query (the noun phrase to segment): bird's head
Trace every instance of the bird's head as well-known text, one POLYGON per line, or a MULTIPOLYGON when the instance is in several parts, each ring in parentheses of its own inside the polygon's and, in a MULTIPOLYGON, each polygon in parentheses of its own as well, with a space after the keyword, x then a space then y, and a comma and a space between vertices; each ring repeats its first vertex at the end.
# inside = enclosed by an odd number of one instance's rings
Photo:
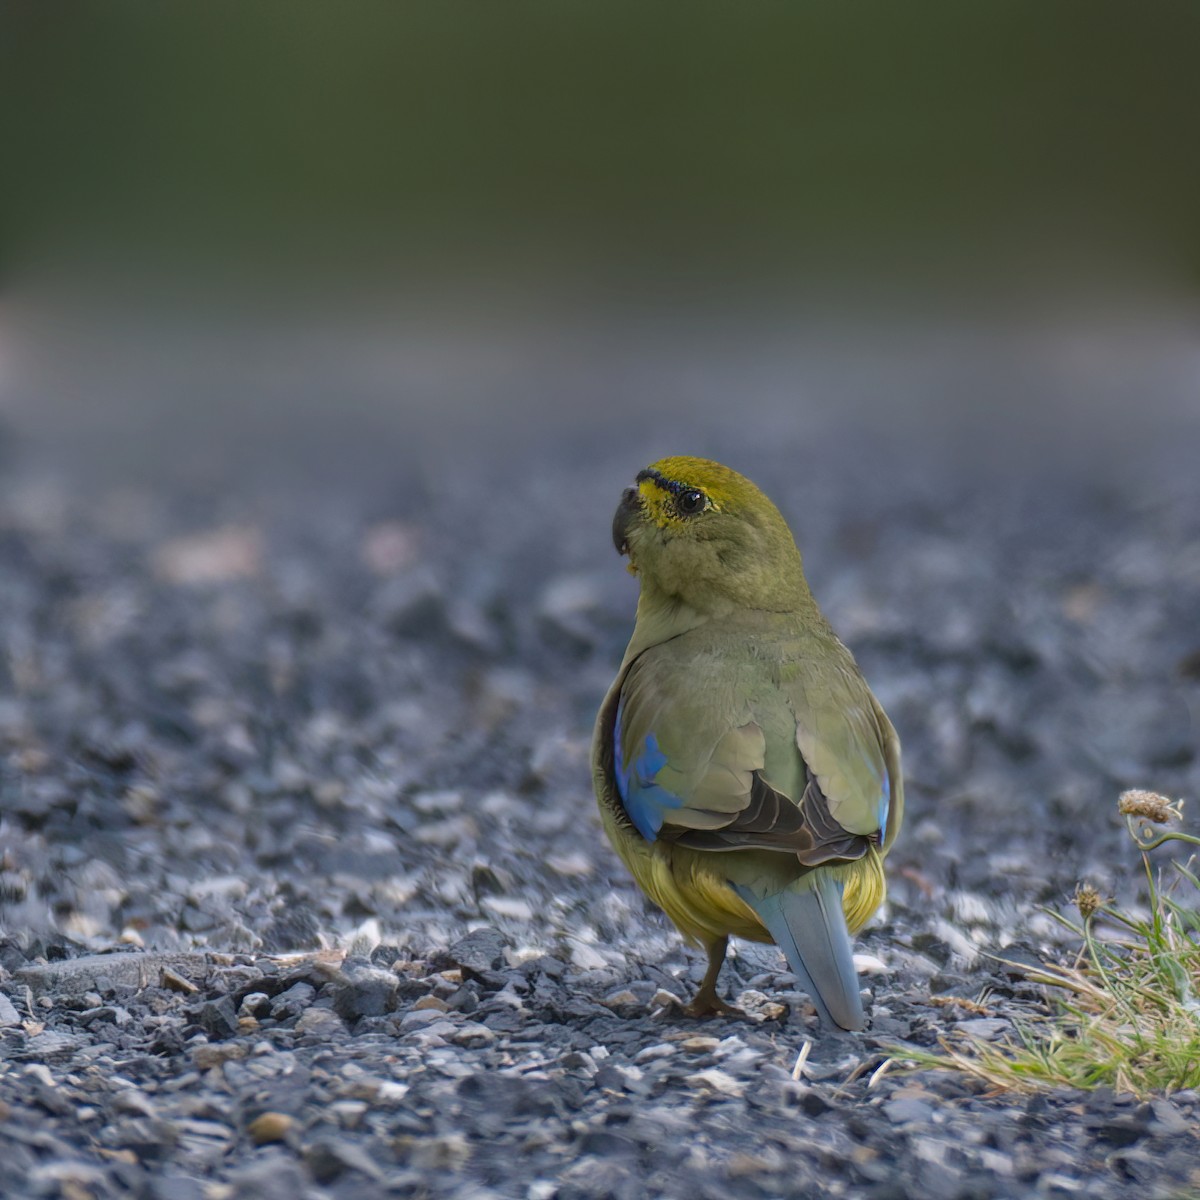
POLYGON ((774 504, 748 479, 719 463, 694 457, 670 457, 657 462, 638 473, 634 487, 626 489, 613 519, 613 538, 617 551, 630 557, 630 569, 640 577, 644 594, 648 589, 666 598, 676 599, 699 611, 710 611, 730 605, 789 612, 809 596, 798 551, 789 528, 774 504))

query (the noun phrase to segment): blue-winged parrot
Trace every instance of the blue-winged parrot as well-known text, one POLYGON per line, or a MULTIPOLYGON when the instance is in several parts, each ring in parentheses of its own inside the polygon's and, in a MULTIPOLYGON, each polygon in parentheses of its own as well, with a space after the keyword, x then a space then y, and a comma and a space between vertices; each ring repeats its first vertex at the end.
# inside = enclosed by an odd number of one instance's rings
POLYGON ((613 541, 641 582, 636 622, 623 662, 598 714, 593 744, 594 783, 607 835, 642 889, 665 912, 688 941, 708 951, 708 972, 687 1011, 693 1015, 730 1012, 715 990, 730 935, 778 944, 821 1016, 846 1029, 862 1029, 864 1017, 848 934, 865 924, 886 894, 882 862, 901 824, 903 797, 899 740, 850 654, 821 614, 804 577, 800 553, 782 515, 756 485, 727 467, 699 458, 673 457, 642 470, 621 500, 613 521, 613 541))

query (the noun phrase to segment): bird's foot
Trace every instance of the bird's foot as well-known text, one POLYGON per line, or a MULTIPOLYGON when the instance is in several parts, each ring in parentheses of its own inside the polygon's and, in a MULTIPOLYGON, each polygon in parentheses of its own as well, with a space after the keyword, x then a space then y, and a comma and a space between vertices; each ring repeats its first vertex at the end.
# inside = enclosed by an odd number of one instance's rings
POLYGON ((717 995, 715 989, 702 987, 693 998, 682 1010, 685 1016, 696 1018, 703 1018, 715 1016, 749 1019, 744 1011, 726 1003, 717 995))

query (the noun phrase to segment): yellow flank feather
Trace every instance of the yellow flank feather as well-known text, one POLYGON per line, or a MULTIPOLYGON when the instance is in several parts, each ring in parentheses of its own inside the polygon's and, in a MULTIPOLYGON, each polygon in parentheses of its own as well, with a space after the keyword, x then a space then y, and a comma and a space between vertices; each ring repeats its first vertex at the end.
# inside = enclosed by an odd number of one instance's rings
POLYGON ((609 809, 602 812, 606 832, 612 844, 642 890, 668 917, 690 944, 703 947, 720 937, 731 934, 751 940, 768 942, 772 940, 755 914, 698 853, 663 843, 648 843, 630 827, 619 824, 609 809))
MULTIPOLYGON (((688 943, 705 947, 715 939, 730 935, 770 944, 773 939, 752 909, 735 893, 720 870, 720 857, 661 842, 649 843, 634 830, 617 822, 610 809, 601 810, 606 833, 642 891, 665 913, 688 943)), ((849 931, 858 932, 878 909, 886 894, 886 883, 879 852, 872 846, 861 860, 823 868, 844 884, 843 907, 849 931)))
POLYGON ((867 923, 886 898, 886 882, 880 852, 872 845, 864 857, 843 867, 841 876, 844 882, 843 907, 849 931, 855 934, 867 923))

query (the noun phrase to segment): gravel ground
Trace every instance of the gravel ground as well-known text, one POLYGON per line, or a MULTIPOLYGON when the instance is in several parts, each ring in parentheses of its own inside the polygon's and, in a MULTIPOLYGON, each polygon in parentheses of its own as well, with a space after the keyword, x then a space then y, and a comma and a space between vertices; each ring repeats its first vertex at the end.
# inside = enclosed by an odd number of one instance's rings
POLYGON ((1114 808, 1124 786, 1200 794, 1200 496, 1195 423, 1182 419, 1114 455, 1032 454, 1011 436, 986 463, 924 433, 824 422, 795 437, 712 411, 682 440, 661 424, 628 439, 596 420, 532 443, 518 435, 395 438, 369 470, 310 470, 314 448, 256 471, 204 477, 165 459, 142 473, 69 469, 12 441, 0 504, 0 743, 3 753, 0 889, 0 1155, 4 1196, 294 1199, 298 1197, 865 1197, 1178 1196, 1200 1190, 1200 1097, 1189 1092, 1144 1103, 1108 1092, 994 1096, 958 1075, 878 1069, 894 1046, 930 1047, 960 1029, 999 1038, 1045 1003, 1016 962, 1070 952, 1041 906, 1064 910, 1077 880, 1131 897, 1136 866, 1114 808), (890 864, 890 903, 859 941, 871 1022, 863 1035, 824 1032, 773 947, 738 946, 721 981, 749 1018, 690 1021, 678 1012, 704 965, 639 896, 602 838, 586 767, 591 720, 629 633, 635 590, 607 540, 612 507, 635 470, 663 452, 719 455, 761 482, 795 523, 816 592, 904 737, 910 814, 890 864), (804 1076, 792 1072, 806 1037, 814 1041, 804 1076))

